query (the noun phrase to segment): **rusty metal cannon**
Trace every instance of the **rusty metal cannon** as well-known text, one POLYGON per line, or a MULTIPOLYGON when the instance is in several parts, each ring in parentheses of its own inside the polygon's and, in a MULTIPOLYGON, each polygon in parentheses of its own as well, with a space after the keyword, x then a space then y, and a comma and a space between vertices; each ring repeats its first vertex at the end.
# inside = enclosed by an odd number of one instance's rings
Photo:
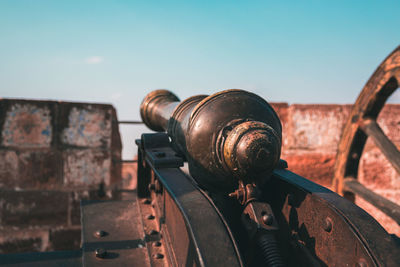
POLYGON ((340 266, 344 264, 359 266, 394 266, 400 261, 396 252, 399 248, 396 242, 375 220, 362 210, 329 190, 286 170, 285 161, 279 161, 281 140, 281 128, 278 118, 267 103, 256 95, 240 90, 228 90, 209 96, 196 96, 180 102, 171 92, 162 90, 150 93, 142 103, 141 114, 144 122, 152 129, 169 133, 145 134, 139 143, 139 195, 153 203, 152 213, 163 220, 157 227, 167 237, 174 233, 171 240, 165 239, 163 255, 168 255, 162 264, 180 265, 189 263, 210 266, 226 265, 233 266, 283 266, 340 266), (249 158, 244 172, 235 172, 236 165, 226 165, 227 157, 234 162, 246 150, 245 158, 249 158), (191 198, 179 198, 197 193, 206 199, 209 205, 199 206, 191 202, 191 198), (176 206, 175 216, 180 213, 185 226, 171 223, 170 205, 176 206), (188 160, 190 174, 177 170, 182 164, 182 156, 188 160), (248 137, 248 141, 243 143, 240 152, 230 142, 237 144, 248 137), (261 169, 258 160, 261 153, 269 156, 263 156, 261 169), (201 216, 207 210, 215 215, 201 216), (178 232, 176 228, 188 230, 185 234, 178 232), (203 118, 199 118, 199 110, 203 112, 203 118), (253 146, 253 136, 258 136, 253 146), (194 251, 187 253, 194 244, 194 251), (180 197, 176 198, 176 189, 180 197), (184 184, 188 181, 188 189, 184 184), (214 237, 214 231, 219 233, 214 237))

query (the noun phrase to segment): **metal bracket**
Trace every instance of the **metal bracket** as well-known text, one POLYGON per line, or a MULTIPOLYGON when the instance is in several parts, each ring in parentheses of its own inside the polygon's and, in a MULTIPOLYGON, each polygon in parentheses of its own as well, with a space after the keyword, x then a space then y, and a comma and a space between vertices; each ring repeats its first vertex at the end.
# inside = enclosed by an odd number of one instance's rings
POLYGON ((172 148, 168 135, 165 133, 155 133, 153 134, 142 134, 140 145, 144 151, 145 158, 148 162, 151 165, 155 168, 177 168, 183 166, 183 158, 178 155, 172 148))

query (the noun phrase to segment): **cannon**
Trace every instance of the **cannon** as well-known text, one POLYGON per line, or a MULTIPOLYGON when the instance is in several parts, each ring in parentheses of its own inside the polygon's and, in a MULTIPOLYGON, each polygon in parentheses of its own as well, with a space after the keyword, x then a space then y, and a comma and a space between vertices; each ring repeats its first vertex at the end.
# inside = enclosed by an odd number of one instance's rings
MULTIPOLYGON (((290 171, 286 162, 281 158, 282 128, 279 118, 267 101, 252 93, 242 90, 233 89, 206 95, 193 96, 182 101, 169 90, 157 90, 149 93, 142 102, 140 112, 143 122, 156 133, 144 133, 136 142, 138 150, 137 169, 137 190, 121 192, 121 201, 87 201, 81 203, 82 246, 80 250, 30 254, 0 255, 0 264, 34 266, 261 266, 398 266, 400 262, 400 244, 396 237, 387 233, 378 222, 362 209, 336 193, 290 171)), ((361 152, 366 137, 362 136, 361 146, 354 136, 362 131, 369 132, 371 127, 358 122, 375 119, 385 100, 398 84, 391 76, 398 77, 397 61, 392 59, 399 56, 397 51, 389 57, 395 68, 379 68, 376 74, 385 78, 385 83, 371 82, 372 85, 383 85, 372 91, 382 98, 359 96, 363 103, 378 99, 377 104, 368 104, 369 110, 356 105, 353 117, 348 123, 342 139, 351 141, 350 145, 340 144, 339 152, 346 151, 339 161, 333 187, 341 194, 348 192, 360 194, 366 190, 357 191, 354 170, 359 165, 349 162, 359 159, 351 156, 356 152, 361 152), (381 87, 385 89, 383 93, 379 93, 381 87)), ((365 192, 364 197, 377 196, 365 192)), ((396 209, 387 212, 396 215, 396 209)))
POLYGON ((241 90, 227 90, 208 96, 194 96, 181 102, 173 93, 165 90, 158 90, 148 94, 141 104, 141 117, 148 127, 161 133, 143 134, 139 144, 138 176, 138 196, 152 203, 151 213, 162 220, 157 226, 162 236, 164 249, 161 255, 166 255, 163 265, 248 266, 395 266, 400 262, 398 256, 399 247, 395 238, 390 235, 367 213, 333 192, 287 170, 287 163, 280 159, 281 127, 278 117, 269 104, 254 94, 241 90), (196 193, 207 200, 209 205, 200 206, 200 202, 191 202, 196 193), (170 216, 182 217, 182 225, 177 224, 170 216), (189 171, 180 169, 184 160, 188 162, 189 171), (170 205, 175 206, 176 214, 169 213, 170 205), (178 234, 177 228, 185 232, 178 234))

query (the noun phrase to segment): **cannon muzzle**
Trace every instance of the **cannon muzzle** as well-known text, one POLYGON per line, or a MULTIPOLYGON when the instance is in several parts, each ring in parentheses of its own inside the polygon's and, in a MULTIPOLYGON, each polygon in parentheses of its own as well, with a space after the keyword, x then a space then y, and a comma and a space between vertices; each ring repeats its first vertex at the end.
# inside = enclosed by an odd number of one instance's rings
POLYGON ((209 96, 203 95, 194 96, 180 102, 178 97, 168 90, 157 90, 148 94, 143 101, 140 110, 143 122, 151 129, 157 131, 167 131, 172 141, 173 146, 178 153, 182 155, 188 160, 190 173, 200 185, 210 191, 221 190, 228 192, 237 187, 239 179, 246 183, 262 183, 266 181, 276 166, 280 158, 282 138, 280 134, 282 130, 280 120, 271 106, 262 98, 252 93, 242 90, 233 89, 220 92, 209 96))

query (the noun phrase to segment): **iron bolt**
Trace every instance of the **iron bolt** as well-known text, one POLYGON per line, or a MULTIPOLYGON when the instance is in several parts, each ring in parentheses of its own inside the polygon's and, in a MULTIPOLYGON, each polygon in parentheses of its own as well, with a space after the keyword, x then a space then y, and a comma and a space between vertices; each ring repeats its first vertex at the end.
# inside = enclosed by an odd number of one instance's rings
POLYGON ((151 191, 155 190, 155 188, 156 188, 154 183, 150 184, 149 184, 148 188, 150 192, 151 191))
POLYGON ((332 220, 328 217, 327 217, 324 222, 323 229, 327 232, 331 232, 332 228, 332 220))
POLYGON ((158 231, 154 230, 151 230, 149 234, 152 235, 154 235, 158 234, 158 231))
POLYGON ((95 233, 95 236, 98 237, 102 237, 106 236, 107 233, 105 231, 101 230, 97 230, 95 233))
POLYGON ((152 256, 156 259, 163 259, 164 257, 164 255, 160 253, 157 253, 152 256))
POLYGON ((157 241, 153 243, 153 246, 156 247, 160 247, 162 245, 160 241, 157 241))
POLYGON ((107 254, 107 251, 106 250, 101 248, 97 248, 95 251, 95 256, 98 258, 105 258, 107 254))
POLYGON ((272 215, 268 214, 264 214, 262 217, 263 222, 267 225, 272 225, 273 221, 273 219, 274 219, 272 215))
POLYGON ((147 216, 147 219, 152 220, 156 217, 155 216, 151 214, 147 216))

